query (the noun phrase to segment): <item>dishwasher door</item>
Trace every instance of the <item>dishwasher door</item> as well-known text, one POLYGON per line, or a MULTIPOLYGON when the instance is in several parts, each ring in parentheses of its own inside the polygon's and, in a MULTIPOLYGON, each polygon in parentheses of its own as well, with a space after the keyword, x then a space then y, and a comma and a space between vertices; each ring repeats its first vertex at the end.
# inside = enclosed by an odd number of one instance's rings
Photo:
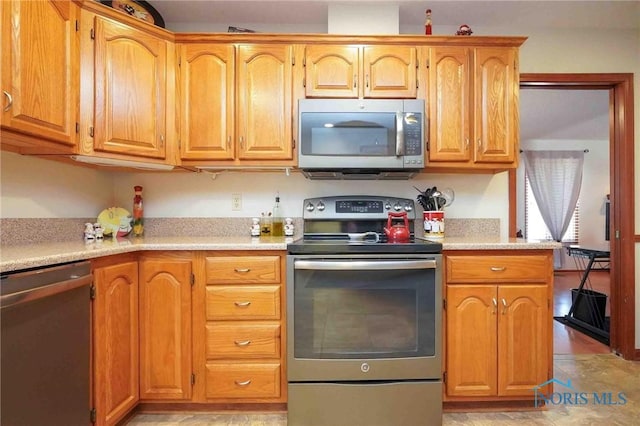
POLYGON ((89 261, 69 264, 2 275, 0 285, 1 368, 0 373, 0 423, 4 426, 51 426, 90 425, 90 287, 92 280, 89 261))

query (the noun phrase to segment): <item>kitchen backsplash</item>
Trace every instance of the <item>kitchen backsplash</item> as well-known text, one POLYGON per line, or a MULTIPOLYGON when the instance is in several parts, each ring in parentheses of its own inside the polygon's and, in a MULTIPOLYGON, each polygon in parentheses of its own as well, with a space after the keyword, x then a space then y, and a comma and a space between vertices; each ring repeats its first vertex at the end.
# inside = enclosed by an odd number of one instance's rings
MULTIPOLYGON (((41 218, 35 219, 21 218, 0 219, 0 245, 7 246, 37 243, 76 241, 83 241, 84 223, 96 221, 95 219, 71 218, 41 218)), ((251 218, 145 218, 145 236, 181 236, 185 237, 206 236, 250 236, 251 218)), ((453 237, 478 236, 500 237, 500 220, 495 218, 483 219, 462 219, 446 218, 446 236, 453 237)), ((302 218, 294 218, 295 230, 294 238, 302 235, 302 218)), ((421 229, 421 223, 416 223, 415 229, 421 229)))

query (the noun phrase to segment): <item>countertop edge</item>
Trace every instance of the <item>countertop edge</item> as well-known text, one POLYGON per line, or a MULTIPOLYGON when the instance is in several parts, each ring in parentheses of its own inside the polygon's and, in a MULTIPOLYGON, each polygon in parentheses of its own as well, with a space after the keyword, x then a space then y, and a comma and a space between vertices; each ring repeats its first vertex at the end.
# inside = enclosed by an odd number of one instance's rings
MULTIPOLYGON (((264 241, 247 237, 151 237, 142 239, 107 240, 99 242, 80 242, 31 244, 27 245, 0 247, 0 273, 6 273, 20 270, 76 261, 87 260, 114 255, 140 251, 153 251, 248 250, 285 251, 288 243, 294 240, 281 238, 273 241, 264 241)), ((528 241, 520 239, 507 239, 503 240, 476 238, 459 238, 441 240, 444 251, 455 250, 549 250, 563 247, 560 243, 549 241, 528 241)))

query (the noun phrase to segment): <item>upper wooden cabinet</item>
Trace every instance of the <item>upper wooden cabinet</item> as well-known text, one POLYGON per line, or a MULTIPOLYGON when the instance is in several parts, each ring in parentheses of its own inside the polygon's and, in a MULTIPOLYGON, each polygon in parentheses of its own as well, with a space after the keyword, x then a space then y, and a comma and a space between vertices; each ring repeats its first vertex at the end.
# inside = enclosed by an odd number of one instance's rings
POLYGON ((305 97, 360 98, 417 98, 417 60, 416 48, 411 46, 392 46, 308 45, 305 49, 305 97))
POLYGON ((451 47, 432 47, 429 54, 429 143, 428 168, 449 168, 504 169, 517 167, 519 144, 518 121, 518 84, 517 47, 480 47, 474 48, 455 46, 451 47))
POLYGON ((166 116, 167 42, 145 32, 97 15, 93 29, 94 55, 94 86, 93 149, 98 151, 162 159, 166 156, 166 116))
MULTIPOLYGON (((46 139, 33 142, 33 146, 40 147, 33 153, 42 153, 58 149, 71 152, 77 143, 76 128, 78 121, 79 62, 78 35, 79 8, 70 1, 28 1, 12 0, 1 3, 2 41, 2 129, 46 139)), ((8 134, 3 132, 2 144, 13 142, 8 134)))
POLYGON ((183 44, 179 46, 180 116, 180 155, 187 165, 197 165, 207 161, 223 160, 230 164, 250 164, 253 160, 257 164, 264 161, 293 159, 293 140, 292 133, 293 45, 215 44, 183 44))
POLYGON ((216 160, 233 160, 235 156, 235 125, 234 121, 235 91, 235 49, 233 45, 217 44, 183 44, 178 47, 179 58, 180 102, 181 107, 180 122, 180 154, 182 159, 187 160, 207 159, 216 160))

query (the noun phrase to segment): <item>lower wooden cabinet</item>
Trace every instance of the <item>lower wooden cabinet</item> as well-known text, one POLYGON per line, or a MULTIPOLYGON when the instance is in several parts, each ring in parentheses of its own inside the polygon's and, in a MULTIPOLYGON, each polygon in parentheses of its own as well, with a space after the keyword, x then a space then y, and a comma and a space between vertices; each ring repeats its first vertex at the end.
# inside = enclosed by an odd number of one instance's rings
POLYGON ((192 314, 191 310, 192 286, 192 261, 190 252, 178 253, 151 253, 142 255, 139 260, 139 286, 140 362, 140 400, 190 400, 192 392, 192 314))
POLYGON ((277 252, 213 252, 207 253, 202 261, 204 283, 202 289, 205 313, 198 325, 204 327, 204 338, 202 362, 205 381, 202 398, 208 402, 239 403, 286 402, 286 384, 284 316, 284 285, 285 255, 277 252))
POLYGON ((535 397, 534 388, 552 378, 552 289, 553 265, 551 251, 516 255, 511 250, 509 255, 468 253, 445 255, 446 296, 445 321, 446 350, 445 363, 446 380, 445 389, 445 401, 469 401, 531 400, 535 397))
POLYGON ((139 350, 138 315, 138 262, 136 257, 127 255, 99 259, 93 262, 94 286, 94 293, 92 317, 93 343, 93 392, 95 416, 95 425, 100 426, 116 424, 136 406, 139 400, 138 359, 139 350))

